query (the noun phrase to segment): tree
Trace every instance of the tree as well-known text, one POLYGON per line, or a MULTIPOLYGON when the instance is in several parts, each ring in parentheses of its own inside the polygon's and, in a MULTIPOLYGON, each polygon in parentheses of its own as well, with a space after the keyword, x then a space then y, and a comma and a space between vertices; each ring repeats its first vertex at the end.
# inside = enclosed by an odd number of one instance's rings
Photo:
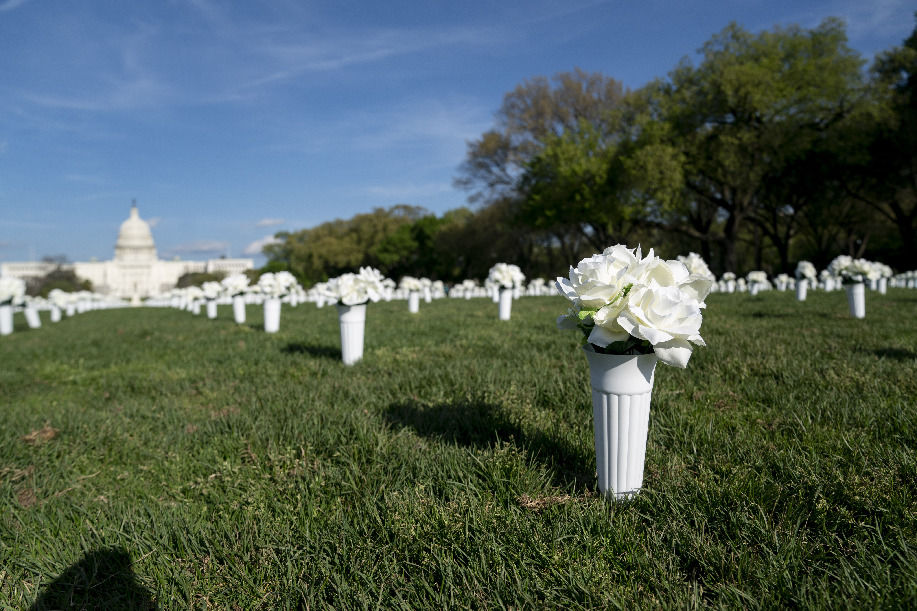
POLYGON ((670 81, 662 89, 665 120, 672 124, 673 144, 684 152, 685 202, 694 202, 694 210, 716 210, 716 216, 703 215, 712 228, 717 218, 723 219, 719 235, 714 237, 721 249, 725 269, 738 269, 737 244, 745 224, 756 220, 768 177, 781 165, 810 145, 813 137, 845 117, 861 96, 861 58, 847 46, 844 25, 837 19, 828 19, 815 29, 807 30, 794 26, 753 35, 733 23, 702 46, 703 60, 697 68, 685 61, 670 74, 670 81))
POLYGON ((179 277, 176 283, 176 288, 184 288, 192 286, 200 286, 206 282, 219 282, 225 277, 225 273, 221 272, 188 272, 179 277))
POLYGON ((576 131, 584 121, 601 132, 609 113, 621 100, 626 92, 620 83, 599 73, 587 73, 577 68, 572 72, 558 74, 551 81, 545 77, 536 77, 523 83, 506 95, 496 117, 496 126, 468 144, 467 158, 460 167, 456 185, 471 192, 471 201, 490 203, 516 198, 519 179, 530 160, 545 147, 546 143, 568 131, 576 131))

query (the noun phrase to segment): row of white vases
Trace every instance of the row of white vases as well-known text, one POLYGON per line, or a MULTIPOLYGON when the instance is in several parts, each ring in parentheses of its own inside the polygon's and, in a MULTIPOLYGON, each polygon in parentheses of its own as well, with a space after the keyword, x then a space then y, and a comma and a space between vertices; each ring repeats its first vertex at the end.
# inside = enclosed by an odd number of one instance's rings
MULTIPOLYGON (((865 283, 857 283, 845 285, 849 311, 852 316, 859 319, 865 318, 865 283)), ((799 280, 796 286, 796 297, 798 301, 806 301, 808 289, 808 284, 806 280, 799 280)), ((886 294, 886 286, 884 282, 878 285, 878 292, 883 295, 886 294)))
MULTIPOLYGON (((64 311, 68 317, 91 310, 114 307, 121 307, 121 304, 94 304, 90 302, 80 302, 66 305, 64 310, 54 304, 44 307, 49 311, 50 321, 55 323, 61 321, 64 311)), ((9 304, 0 305, 0 336, 12 334, 14 327, 14 307, 9 304)), ((27 325, 31 329, 36 329, 42 326, 39 308, 27 303, 22 309, 27 325)))

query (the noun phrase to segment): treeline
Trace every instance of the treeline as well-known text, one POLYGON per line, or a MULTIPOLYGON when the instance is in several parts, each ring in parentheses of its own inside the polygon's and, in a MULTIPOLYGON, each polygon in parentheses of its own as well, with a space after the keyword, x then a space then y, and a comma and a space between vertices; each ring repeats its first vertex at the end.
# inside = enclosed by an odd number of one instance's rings
POLYGON ((517 262, 531 276, 553 276, 584 256, 617 242, 654 246, 664 257, 694 251, 703 255, 717 274, 762 269, 771 273, 790 272, 798 259, 809 259, 821 268, 840 253, 882 261, 903 270, 917 264, 917 28, 901 46, 879 54, 871 67, 848 45, 843 22, 830 18, 816 28, 784 27, 754 34, 733 23, 702 46, 699 64, 683 61, 668 76, 631 92, 607 75, 574 72, 528 80, 506 95, 493 128, 471 143, 455 183, 468 191, 475 210, 457 209, 439 217, 413 206, 397 206, 295 232, 278 234, 282 242, 265 249, 272 267, 286 267, 306 281, 319 280, 362 265, 373 265, 392 277, 407 274, 450 280, 483 276, 495 260, 517 262))

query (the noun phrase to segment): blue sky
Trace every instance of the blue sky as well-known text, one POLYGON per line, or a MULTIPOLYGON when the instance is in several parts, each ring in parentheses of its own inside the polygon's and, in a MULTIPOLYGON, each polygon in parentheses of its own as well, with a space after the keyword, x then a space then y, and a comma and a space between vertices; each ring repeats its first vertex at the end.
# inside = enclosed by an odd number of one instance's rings
POLYGON ((61 253, 73 260, 111 259, 118 228, 135 197, 142 217, 151 221, 160 257, 193 259, 258 252, 258 244, 278 230, 294 230, 396 203, 419 205, 438 213, 466 204, 466 194, 451 186, 469 141, 490 127, 504 94, 528 78, 580 68, 610 75, 633 89, 662 76, 732 20, 753 31, 794 23, 812 28, 828 15, 846 19, 850 44, 867 58, 902 41, 914 27, 913 4, 897 0, 539 1, 273 1, 159 0, 144 2, 77 0, 0 0, 0 261, 18 261, 61 253))

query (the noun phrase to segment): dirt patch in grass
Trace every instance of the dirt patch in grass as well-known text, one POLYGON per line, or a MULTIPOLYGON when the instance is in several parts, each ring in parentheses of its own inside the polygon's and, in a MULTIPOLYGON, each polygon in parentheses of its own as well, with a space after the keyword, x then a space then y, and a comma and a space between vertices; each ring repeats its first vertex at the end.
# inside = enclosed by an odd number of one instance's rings
POLYGON ((30 445, 40 445, 40 444, 51 440, 58 436, 59 430, 46 424, 45 426, 40 429, 31 432, 21 437, 24 442, 30 445))

